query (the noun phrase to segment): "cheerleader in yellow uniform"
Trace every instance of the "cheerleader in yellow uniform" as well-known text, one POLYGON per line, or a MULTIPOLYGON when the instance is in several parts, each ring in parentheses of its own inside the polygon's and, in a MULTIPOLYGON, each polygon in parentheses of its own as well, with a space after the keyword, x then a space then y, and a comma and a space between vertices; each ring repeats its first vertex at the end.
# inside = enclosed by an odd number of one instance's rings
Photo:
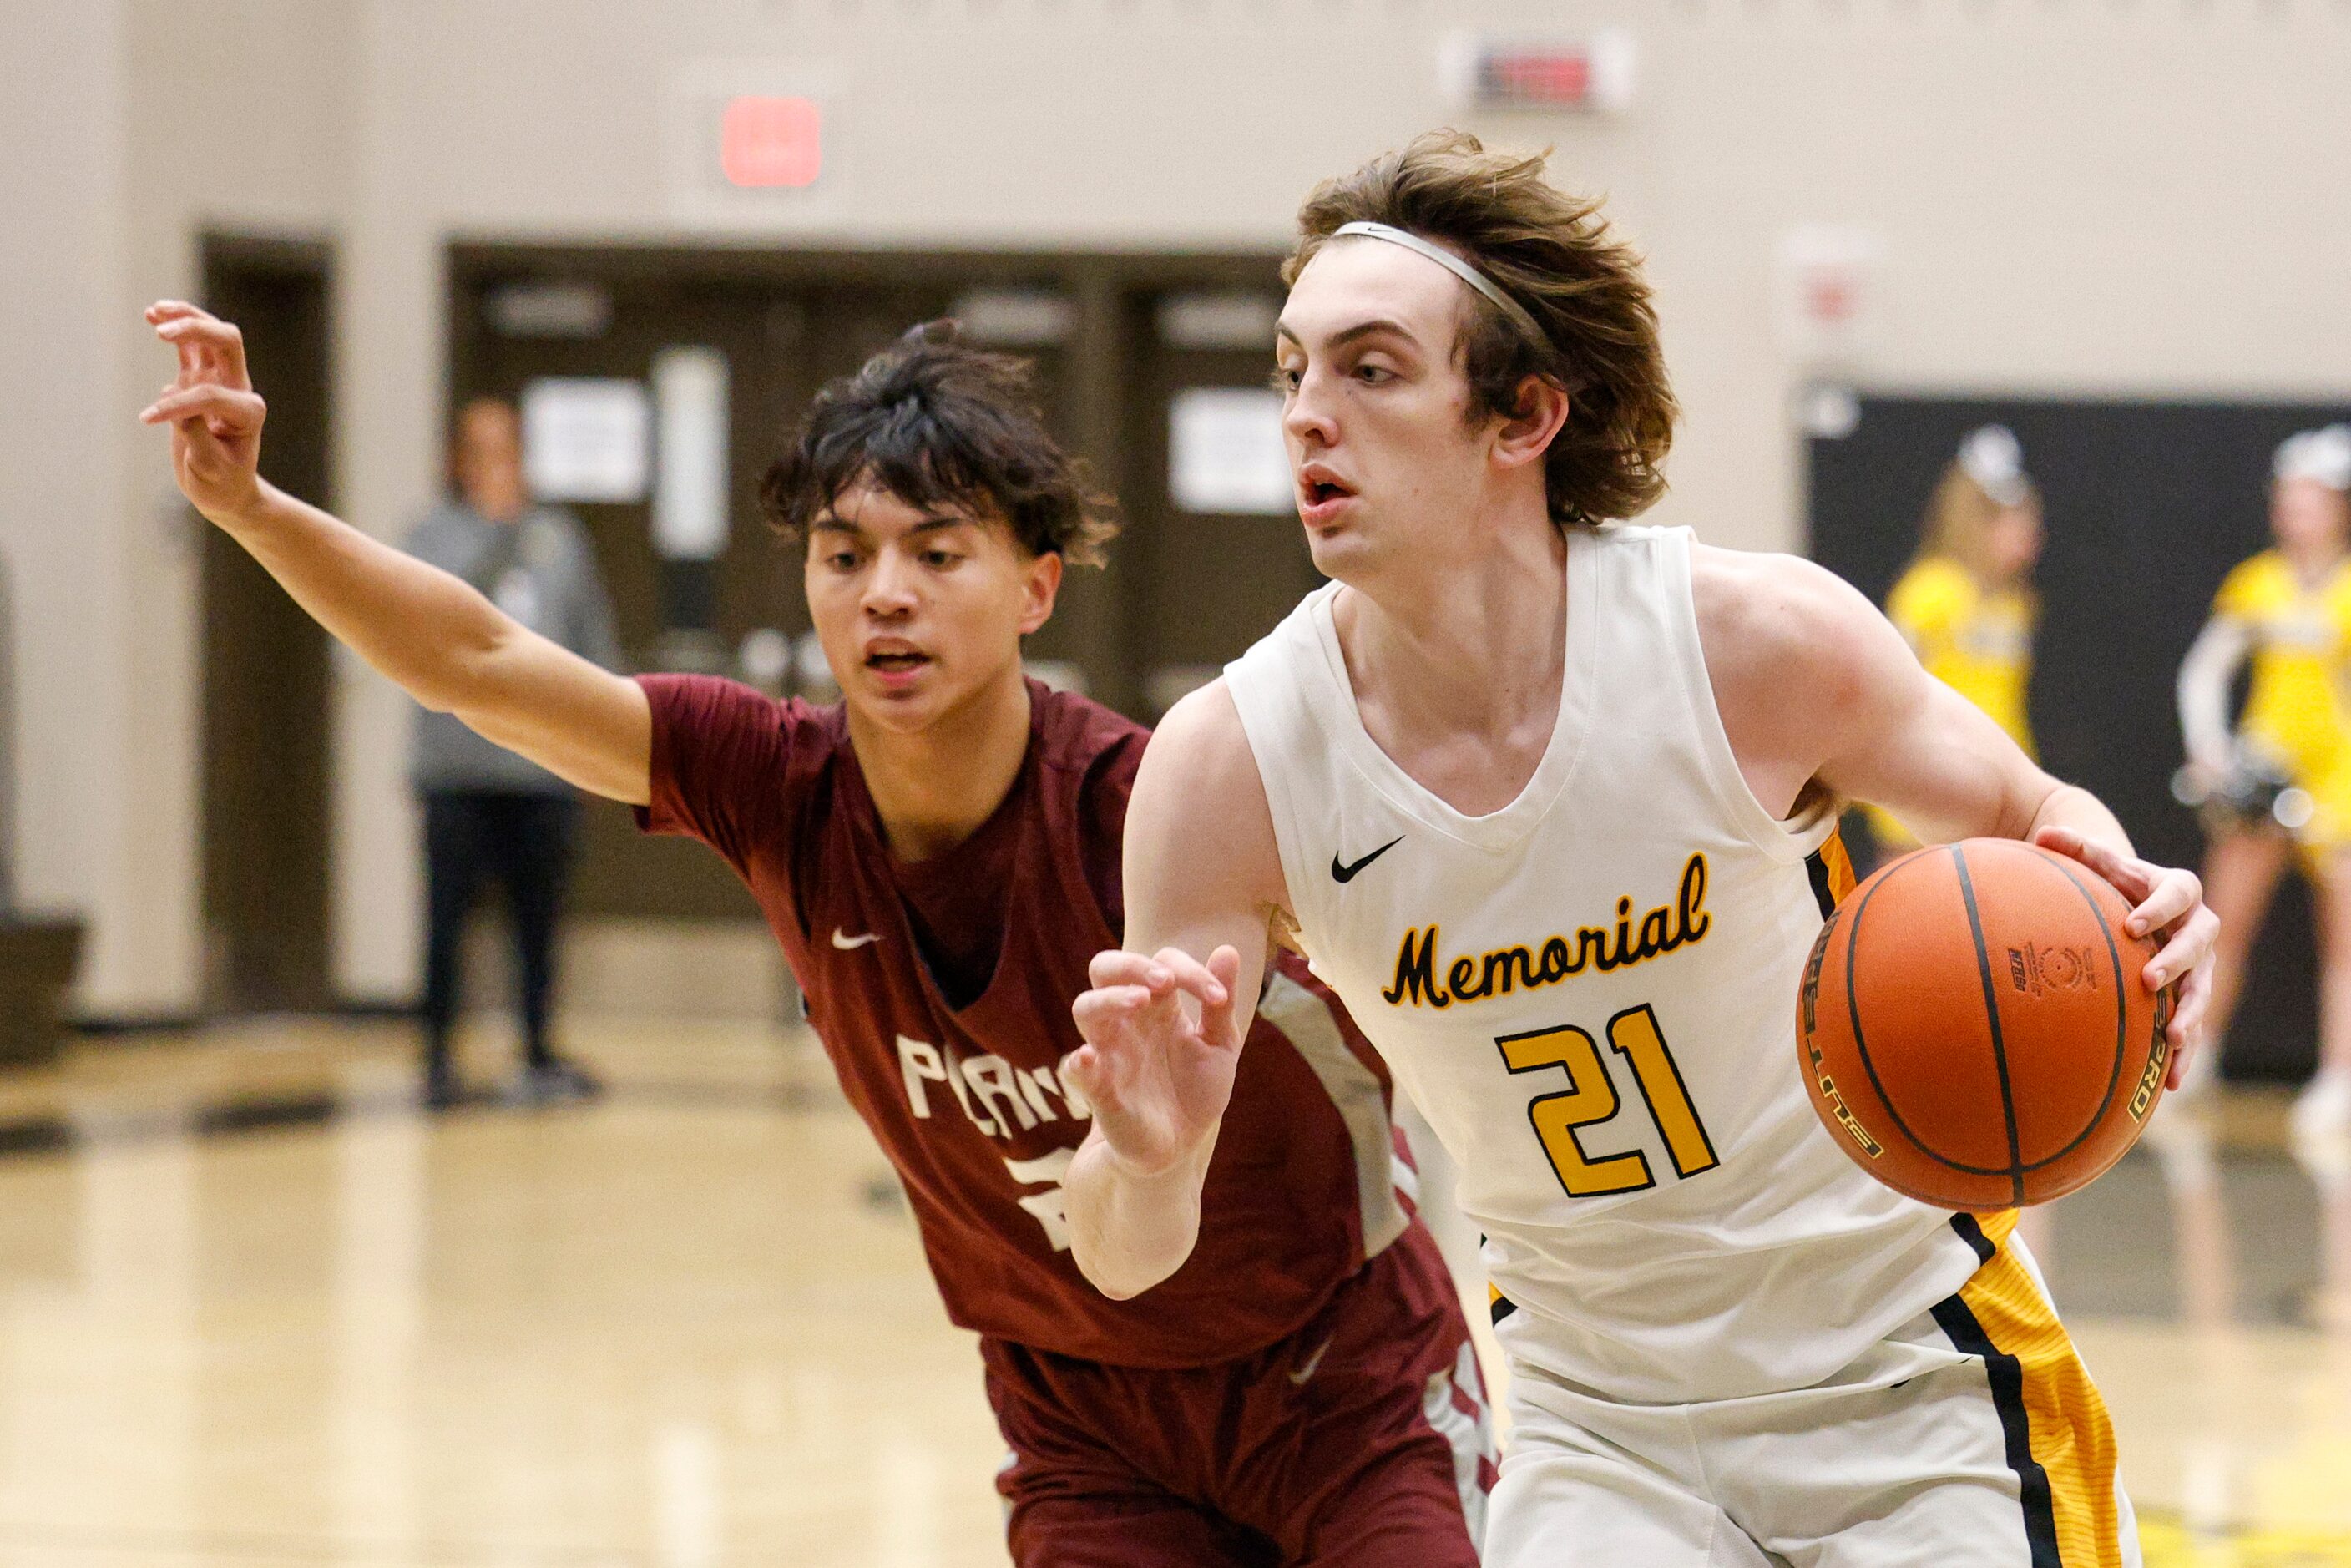
MULTIPOLYGON (((1987 425, 1969 434, 1932 495, 1924 521, 1919 550, 1888 596, 1886 613, 1908 641, 1926 669, 1989 715, 2030 755, 2037 756, 2027 716, 2026 696, 2039 605, 2031 582, 2044 538, 2038 491, 2025 473, 2020 443, 2005 426, 1987 425)), ((1872 808, 1869 816, 1874 836, 1883 851, 1907 849, 1915 841, 1893 817, 1872 808)))
POLYGON ((2320 951, 2320 1070, 2295 1106, 2294 1129, 2308 1135, 2351 1127, 2351 717, 2343 696, 2351 657, 2351 427, 2338 425, 2292 436, 2276 453, 2269 511, 2274 546, 2231 570, 2179 674, 2179 702, 2189 759, 2183 797, 2206 801, 2205 821, 2211 839, 2203 873, 2208 904, 2221 918, 2208 1029, 2222 1048, 2251 949, 2291 850, 2297 850, 2313 893, 2320 951), (2228 720, 2231 681, 2248 658, 2252 663, 2248 700, 2233 732, 2228 720))

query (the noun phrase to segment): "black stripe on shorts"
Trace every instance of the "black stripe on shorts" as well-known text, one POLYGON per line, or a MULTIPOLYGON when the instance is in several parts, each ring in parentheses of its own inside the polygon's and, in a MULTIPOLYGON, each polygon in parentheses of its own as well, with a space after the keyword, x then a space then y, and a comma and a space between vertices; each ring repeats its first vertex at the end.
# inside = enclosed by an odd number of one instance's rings
POLYGON ((2032 1568, 2062 1568, 2051 1488, 2047 1472, 2031 1454, 2028 1414, 2023 1402, 2022 1366, 2016 1357, 1999 1351, 1964 1301, 1955 1294, 1931 1308, 1933 1317, 1959 1350, 1982 1358, 2003 1433, 2006 1462, 2018 1478, 2032 1568))

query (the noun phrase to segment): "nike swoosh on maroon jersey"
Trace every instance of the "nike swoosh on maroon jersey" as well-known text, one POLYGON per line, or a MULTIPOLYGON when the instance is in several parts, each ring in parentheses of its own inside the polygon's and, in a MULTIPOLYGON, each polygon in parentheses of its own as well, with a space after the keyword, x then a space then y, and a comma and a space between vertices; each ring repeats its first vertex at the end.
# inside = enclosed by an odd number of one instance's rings
POLYGON ((1335 1338, 1335 1333, 1323 1342, 1305 1362, 1289 1375, 1289 1379, 1293 1385, 1301 1386, 1312 1377, 1335 1338))

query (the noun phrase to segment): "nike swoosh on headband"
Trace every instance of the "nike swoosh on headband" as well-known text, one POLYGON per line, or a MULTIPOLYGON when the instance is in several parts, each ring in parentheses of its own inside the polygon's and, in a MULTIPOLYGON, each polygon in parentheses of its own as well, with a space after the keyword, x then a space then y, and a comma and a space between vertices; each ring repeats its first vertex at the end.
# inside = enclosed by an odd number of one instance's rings
POLYGON ((1539 341, 1547 337, 1530 312, 1471 264, 1444 247, 1409 231, 1376 222, 1353 221, 1338 227, 1331 237, 1362 236, 1382 240, 1413 251, 1443 267, 1495 306, 1517 326, 1539 341))

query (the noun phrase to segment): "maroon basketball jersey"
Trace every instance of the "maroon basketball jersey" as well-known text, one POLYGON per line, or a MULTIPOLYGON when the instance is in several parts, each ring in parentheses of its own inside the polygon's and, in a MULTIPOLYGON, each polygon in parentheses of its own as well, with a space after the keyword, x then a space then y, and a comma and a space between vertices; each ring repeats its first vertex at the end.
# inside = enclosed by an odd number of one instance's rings
MULTIPOLYGON (((1058 1078, 1060 1058, 1081 1042, 1070 1012, 1094 953, 1120 943, 1116 862, 1128 795, 1148 732, 1095 704, 1032 684, 1032 735, 1019 777, 987 828, 1005 882, 994 921, 995 960, 977 986, 944 984, 926 959, 840 709, 772 698, 709 676, 645 676, 653 718, 651 805, 638 811, 641 827, 703 839, 734 866, 757 897, 799 979, 810 1018, 847 1094, 903 1177, 948 1314, 962 1326, 1043 1351, 1133 1367, 1195 1367, 1239 1357, 1291 1332, 1406 1224, 1393 1182, 1388 1078, 1338 1001, 1287 954, 1273 967, 1212 1160, 1197 1249, 1174 1277, 1129 1302, 1111 1301, 1085 1281, 1070 1257, 1061 1182, 1088 1127, 1090 1108, 1058 1078)), ((988 933, 930 932, 933 948, 984 953, 988 933)), ((975 906, 931 900, 925 913, 952 912, 975 906)))

